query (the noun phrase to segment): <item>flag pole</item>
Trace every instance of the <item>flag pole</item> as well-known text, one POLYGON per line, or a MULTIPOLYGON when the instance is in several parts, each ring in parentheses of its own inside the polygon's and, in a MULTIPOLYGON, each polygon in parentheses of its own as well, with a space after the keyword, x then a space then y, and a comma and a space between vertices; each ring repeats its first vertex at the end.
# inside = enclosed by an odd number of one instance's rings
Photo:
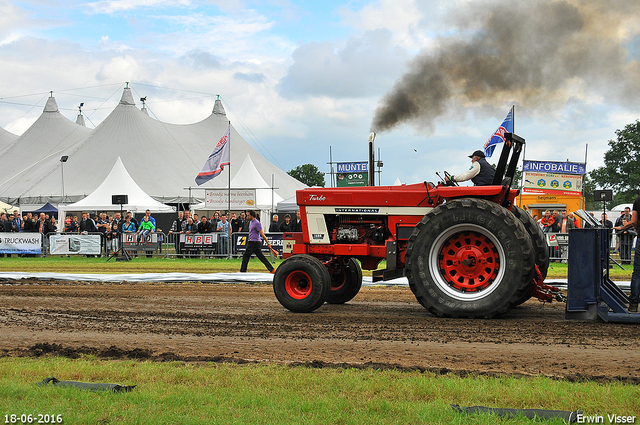
MULTIPOLYGON (((521 186, 519 196, 519 207, 521 208, 523 207, 522 200, 523 193, 525 180, 524 167, 522 167, 521 178, 521 186)), ((515 126, 515 105, 512 105, 512 123, 513 129, 512 133, 516 135, 515 126)), ((524 144, 523 147, 522 160, 523 164, 526 156, 526 144, 524 144)), ((530 215, 532 215, 528 207, 527 209, 530 215)))
POLYGON ((513 130, 514 135, 515 133, 515 105, 512 105, 512 116, 513 130))

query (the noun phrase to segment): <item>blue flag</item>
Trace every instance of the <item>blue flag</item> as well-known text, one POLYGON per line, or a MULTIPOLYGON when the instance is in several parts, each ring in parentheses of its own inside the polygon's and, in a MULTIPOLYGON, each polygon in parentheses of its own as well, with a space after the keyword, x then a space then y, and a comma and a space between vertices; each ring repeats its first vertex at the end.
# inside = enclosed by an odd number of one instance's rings
POLYGON ((495 148, 497 144, 505 142, 505 133, 513 133, 513 107, 507 115, 500 127, 496 130, 485 144, 484 147, 485 157, 491 157, 495 148))
POLYGON ((208 158, 195 180, 198 185, 201 185, 219 175, 223 170, 225 165, 230 164, 230 148, 229 144, 230 130, 230 124, 227 130, 215 147, 212 153, 208 158))

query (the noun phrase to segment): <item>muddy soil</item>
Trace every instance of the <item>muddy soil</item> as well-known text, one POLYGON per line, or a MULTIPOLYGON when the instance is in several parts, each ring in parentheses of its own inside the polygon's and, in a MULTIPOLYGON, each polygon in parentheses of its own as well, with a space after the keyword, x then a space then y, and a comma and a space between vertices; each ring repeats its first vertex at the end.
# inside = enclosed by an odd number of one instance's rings
POLYGON ((564 320, 564 303, 543 304, 532 299, 498 320, 436 319, 420 306, 408 288, 363 288, 355 299, 345 305, 325 305, 313 313, 297 314, 285 310, 276 300, 271 286, 235 284, 99 283, 22 280, 0 282, 0 356, 53 355, 76 357, 84 353, 106 358, 132 358, 162 360, 234 362, 265 362, 326 367, 340 366, 415 369, 441 373, 501 375, 542 375, 572 380, 622 381, 640 384, 640 326, 564 320))

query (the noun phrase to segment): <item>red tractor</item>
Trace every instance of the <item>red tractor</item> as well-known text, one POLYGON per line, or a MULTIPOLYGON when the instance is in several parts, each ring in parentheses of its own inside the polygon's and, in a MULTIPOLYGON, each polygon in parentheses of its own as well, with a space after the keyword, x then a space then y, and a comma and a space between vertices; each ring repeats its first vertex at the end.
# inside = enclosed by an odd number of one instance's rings
POLYGON ((508 133, 492 185, 471 187, 450 186, 443 181, 436 185, 428 182, 410 185, 351 188, 309 188, 297 192, 303 232, 283 234, 283 262, 276 270, 273 281, 275 296, 284 307, 294 312, 311 312, 326 303, 339 304, 347 302, 356 296, 362 285, 362 269, 373 270, 373 282, 406 276, 416 298, 431 314, 446 317, 492 318, 505 313, 534 295, 549 302, 557 293, 558 289, 542 285, 549 263, 548 249, 545 236, 533 218, 513 203, 519 191, 510 188, 524 140, 516 135, 508 133), (386 269, 377 270, 381 260, 386 260, 386 269))

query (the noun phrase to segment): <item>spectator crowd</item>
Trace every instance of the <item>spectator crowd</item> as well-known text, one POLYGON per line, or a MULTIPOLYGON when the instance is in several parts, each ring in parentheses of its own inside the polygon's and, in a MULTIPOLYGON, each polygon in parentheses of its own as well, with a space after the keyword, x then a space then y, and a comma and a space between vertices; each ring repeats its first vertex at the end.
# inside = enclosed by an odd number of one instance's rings
MULTIPOLYGON (((625 264, 631 264, 631 254, 633 251, 633 243, 638 233, 633 228, 622 230, 614 229, 625 225, 631 222, 631 208, 626 206, 614 223, 609 220, 606 213, 601 214, 600 220, 594 219, 602 226, 609 229, 613 229, 610 233, 609 245, 615 252, 619 253, 621 261, 625 264), (615 247, 612 242, 612 237, 615 233, 616 236, 615 247)), ((542 213, 541 219, 536 215, 533 216, 544 233, 567 233, 571 229, 580 227, 578 220, 572 212, 555 210, 553 211, 547 210, 542 213)), ((585 227, 590 227, 589 223, 585 223, 585 227)), ((552 257, 557 256, 552 252, 552 257)))
MULTIPOLYGON (((158 232, 156 221, 148 209, 139 223, 130 211, 122 217, 120 211, 110 216, 103 212, 92 217, 87 212, 83 212, 80 219, 75 215, 69 215, 65 218, 62 228, 63 233, 101 234, 105 253, 110 254, 120 249, 121 234, 135 234, 139 242, 149 235, 158 232)), ((228 255, 230 236, 234 233, 242 232, 247 233, 251 222, 247 212, 229 214, 216 211, 210 218, 186 211, 179 211, 168 233, 176 242, 179 235, 218 233, 219 242, 217 254, 228 255)), ((43 213, 37 214, 27 213, 22 215, 16 210, 12 214, 0 213, 0 232, 37 232, 42 234, 44 243, 47 249, 48 235, 58 232, 58 224, 55 217, 43 213)), ((580 227, 577 217, 573 213, 566 210, 547 210, 542 213, 542 217, 532 216, 544 233, 567 233, 571 229, 580 227)), ((619 253, 622 263, 630 263, 633 246, 637 233, 633 228, 612 231, 616 236, 615 246, 611 245, 614 251, 619 253)), ((300 212, 296 212, 295 218, 286 213, 281 221, 279 214, 274 214, 268 228, 268 233, 291 232, 301 232, 300 212)), ((606 214, 602 214, 599 222, 606 228, 622 227, 631 221, 631 211, 627 206, 614 223, 609 220, 606 214)), ((562 255, 558 252, 551 252, 551 257, 562 255)), ((178 252, 180 258, 184 253, 178 252)))
MULTIPOLYGON (((88 212, 82 212, 80 216, 71 214, 66 217, 60 229, 63 233, 72 234, 101 234, 103 252, 108 255, 113 254, 121 247, 121 234, 134 234, 137 242, 141 242, 151 234, 161 232, 150 210, 146 210, 145 215, 138 221, 131 212, 122 213, 118 212, 111 215, 102 212, 91 217, 88 212)), ((218 233, 218 249, 216 254, 225 255, 229 254, 229 243, 231 234, 239 232, 249 232, 250 219, 247 212, 233 213, 229 216, 217 210, 210 218, 204 215, 200 217, 195 213, 188 211, 179 211, 168 232, 171 240, 179 251, 178 245, 179 235, 218 233)), ((0 213, 0 232, 37 232, 43 234, 44 252, 48 252, 47 236, 59 232, 58 224, 55 218, 44 213, 35 216, 31 213, 25 213, 22 217, 17 209, 13 214, 0 213)), ((280 222, 277 214, 273 215, 269 229, 270 233, 293 231, 302 231, 299 211, 293 220, 289 214, 285 215, 284 220, 280 222)), ((183 256, 184 252, 177 252, 179 257, 183 256)), ((208 251, 204 254, 213 254, 208 251)), ((189 252, 190 256, 195 253, 189 252)))

